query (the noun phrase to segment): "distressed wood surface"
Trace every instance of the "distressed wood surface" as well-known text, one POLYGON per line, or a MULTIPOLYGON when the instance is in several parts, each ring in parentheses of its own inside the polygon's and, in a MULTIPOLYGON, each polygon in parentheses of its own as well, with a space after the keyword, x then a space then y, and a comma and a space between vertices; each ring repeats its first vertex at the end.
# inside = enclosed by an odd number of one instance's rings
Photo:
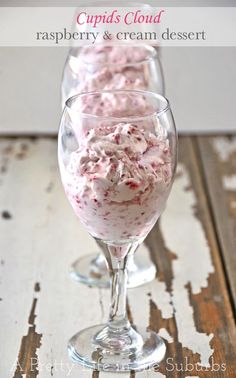
POLYGON ((202 159, 202 168, 208 191, 209 201, 211 205, 211 210, 213 214, 215 225, 221 248, 224 262, 227 272, 229 283, 233 298, 235 311, 236 309, 236 136, 229 137, 225 136, 220 136, 216 137, 198 137, 198 146, 202 159))
MULTIPOLYGON (((79 223, 66 200, 59 178, 56 155, 56 140, 52 138, 26 138, 10 139, 2 138, 0 142, 0 250, 1 255, 0 274, 0 305, 1 329, 0 338, 1 346, 0 377, 13 378, 27 377, 114 378, 116 374, 101 372, 94 372, 74 364, 68 359, 66 347, 68 339, 80 329, 106 320, 109 302, 109 291, 90 288, 72 281, 68 274, 70 264, 79 256, 96 250, 96 245, 79 223)), ((218 244, 215 225, 208 199, 196 141, 189 138, 181 138, 180 143, 180 160, 176 178, 166 210, 146 241, 146 248, 158 268, 157 278, 152 283, 128 291, 128 308, 131 321, 155 330, 166 340, 168 351, 165 361, 155 370, 120 375, 125 378, 198 377, 236 377, 236 341, 235 324, 218 244)))

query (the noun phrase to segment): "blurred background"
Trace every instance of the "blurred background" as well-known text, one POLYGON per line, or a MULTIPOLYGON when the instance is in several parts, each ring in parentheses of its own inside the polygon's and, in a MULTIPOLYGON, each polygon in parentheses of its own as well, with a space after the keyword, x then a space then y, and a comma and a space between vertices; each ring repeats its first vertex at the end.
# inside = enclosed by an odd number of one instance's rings
MULTIPOLYGON (((177 128, 180 133, 219 133, 236 131, 236 47, 162 47, 161 56, 164 71, 166 90, 166 96, 170 100, 175 117, 177 128)), ((60 89, 62 72, 68 49, 64 47, 0 47, 0 133, 5 135, 16 134, 55 134, 58 129, 61 110, 60 103, 60 89)), ((236 0, 217 0, 199 1, 195 0, 177 1, 161 1, 151 0, 146 2, 157 7, 174 6, 236 6, 236 0)), ((82 1, 51 1, 45 0, 37 1, 1 0, 0 6, 82 6, 82 1)), ((126 4, 122 1, 110 1, 111 6, 126 4)), ((0 9, 0 23, 1 21, 1 7, 0 9)))

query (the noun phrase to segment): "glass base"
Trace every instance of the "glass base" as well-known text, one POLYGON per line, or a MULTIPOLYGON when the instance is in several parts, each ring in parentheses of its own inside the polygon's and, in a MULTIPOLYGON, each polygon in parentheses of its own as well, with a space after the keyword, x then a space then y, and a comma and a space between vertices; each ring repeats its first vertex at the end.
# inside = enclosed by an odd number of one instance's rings
POLYGON ((166 347, 164 342, 155 332, 137 328, 131 328, 131 334, 137 332, 138 336, 142 341, 141 346, 138 342, 138 348, 135 348, 136 344, 132 344, 132 337, 130 340, 130 344, 124 348, 117 349, 117 344, 114 346, 111 339, 111 348, 100 347, 96 340, 98 335, 102 335, 107 326, 103 325, 97 325, 83 330, 72 337, 69 342, 68 347, 68 352, 73 361, 92 369, 101 371, 124 372, 132 370, 139 371, 147 369, 158 365, 163 360, 166 351, 166 347))
POLYGON ((102 254, 98 254, 94 253, 94 254, 85 255, 75 261, 72 265, 70 271, 70 275, 75 281, 80 282, 89 286, 103 288, 110 288, 110 277, 107 268, 106 264, 105 259, 102 254))
MULTIPOLYGON (((70 274, 73 279, 77 281, 93 287, 106 288, 110 287, 110 279, 108 271, 106 265, 104 256, 101 254, 90 254, 80 258, 73 263, 71 267, 70 274)), ((156 275, 156 267, 151 261, 146 251, 142 251, 142 245, 135 254, 133 260, 131 264, 128 268, 128 288, 134 288, 142 285, 153 280, 156 275)))

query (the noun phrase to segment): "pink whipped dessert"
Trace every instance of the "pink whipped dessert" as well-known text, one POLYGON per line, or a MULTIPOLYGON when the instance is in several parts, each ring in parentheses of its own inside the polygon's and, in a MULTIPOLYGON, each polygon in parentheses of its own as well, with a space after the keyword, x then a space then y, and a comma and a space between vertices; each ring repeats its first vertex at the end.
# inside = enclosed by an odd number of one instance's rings
POLYGON ((80 54, 81 59, 86 63, 101 64, 108 62, 112 63, 116 65, 124 65, 128 63, 135 63, 142 61, 147 57, 148 53, 146 48, 141 46, 135 46, 127 44, 128 45, 110 45, 100 44, 102 45, 84 47, 81 49, 80 54))
POLYGON ((141 46, 110 46, 100 45, 102 46, 85 47, 80 50, 79 57, 77 60, 71 60, 72 70, 76 73, 77 85, 76 92, 87 92, 102 89, 108 90, 111 89, 146 89, 148 86, 148 74, 145 65, 136 64, 147 59, 150 52, 145 48, 141 46), (74 68, 74 62, 76 65, 74 68))
POLYGON ((127 240, 135 240, 146 236, 163 210, 170 189, 172 175, 169 142, 164 134, 155 135, 150 127, 141 127, 131 123, 119 123, 111 126, 103 126, 89 129, 84 137, 80 139, 78 150, 71 153, 68 164, 62 174, 62 179, 67 196, 75 212, 92 236, 110 242, 118 243, 127 240))

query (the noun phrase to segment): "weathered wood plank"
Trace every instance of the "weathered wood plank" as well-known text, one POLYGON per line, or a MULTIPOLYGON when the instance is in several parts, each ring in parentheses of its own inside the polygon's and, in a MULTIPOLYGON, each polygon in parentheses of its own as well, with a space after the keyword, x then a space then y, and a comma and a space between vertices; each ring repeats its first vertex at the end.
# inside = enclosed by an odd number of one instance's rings
POLYGON ((82 328, 103 321, 103 309, 101 305, 101 295, 104 299, 110 295, 105 291, 93 290, 81 285, 75 284, 69 277, 68 272, 71 262, 80 255, 87 251, 96 250, 96 245, 79 223, 66 200, 59 178, 56 154, 56 140, 38 139, 32 141, 27 139, 19 140, 10 140, 0 141, 1 169, 0 211, 2 215, 0 222, 1 279, 1 328, 6 332, 1 332, 0 337, 1 353, 0 376, 5 377, 37 376, 41 378, 54 376, 64 378, 70 371, 70 377, 92 377, 91 371, 79 368, 68 359, 66 347, 69 337, 82 328))
MULTIPOLYGON (((111 378, 111 373, 97 373, 77 366, 68 359, 66 348, 68 338, 80 329, 106 320, 109 301, 109 291, 89 288, 72 282, 68 275, 68 267, 79 255, 96 250, 96 246, 74 215, 65 197, 60 183, 56 157, 56 140, 43 138, 33 140, 27 139, 0 139, 0 190, 0 211, 3 216, 0 220, 1 282, 1 325, 6 331, 7 339, 0 333, 1 351, 0 375, 8 378, 25 376, 44 378, 50 377, 111 378), (22 366, 16 366, 17 357, 22 366)), ((199 163, 190 139, 185 138, 180 140, 180 163, 175 183, 165 212, 158 226, 154 228, 147 240, 147 245, 158 268, 157 279, 148 285, 130 290, 128 295, 130 315, 133 322, 155 330, 167 340, 169 364, 165 361, 157 370, 120 375, 125 378, 186 377, 191 375, 197 377, 236 377, 235 356, 235 331, 231 309, 214 232, 199 170, 199 163), (218 364, 226 363, 226 372, 197 371, 196 366, 194 371, 176 371, 182 368, 181 363, 199 363, 202 370, 211 358, 218 364), (169 370, 174 366, 174 372, 169 370)))
POLYGON ((236 235, 236 137, 218 136, 220 137, 198 137, 198 143, 202 164, 202 168, 207 185, 208 190, 209 202, 211 206, 211 210, 214 217, 215 227, 217 232, 230 285, 234 302, 235 309, 236 311, 236 235))
POLYGON ((180 162, 175 182, 166 210, 163 214, 159 223, 159 227, 154 228, 147 239, 147 244, 151 250, 153 258, 157 263, 159 271, 157 281, 139 289, 139 299, 137 303, 137 288, 129 292, 129 300, 134 322, 140 323, 150 327, 163 335, 168 343, 167 360, 161 364, 159 371, 166 377, 184 377, 193 374, 199 377, 234 377, 236 373, 235 354, 235 328, 230 301, 229 300, 215 236, 208 208, 207 199, 204 192, 202 180, 199 173, 199 164, 191 140, 183 137, 180 141, 180 162), (211 371, 219 367, 219 371, 211 371), (186 369, 193 369, 191 373, 186 369), (150 310, 147 309, 148 302, 150 310), (144 303, 143 308, 140 303, 144 303))

